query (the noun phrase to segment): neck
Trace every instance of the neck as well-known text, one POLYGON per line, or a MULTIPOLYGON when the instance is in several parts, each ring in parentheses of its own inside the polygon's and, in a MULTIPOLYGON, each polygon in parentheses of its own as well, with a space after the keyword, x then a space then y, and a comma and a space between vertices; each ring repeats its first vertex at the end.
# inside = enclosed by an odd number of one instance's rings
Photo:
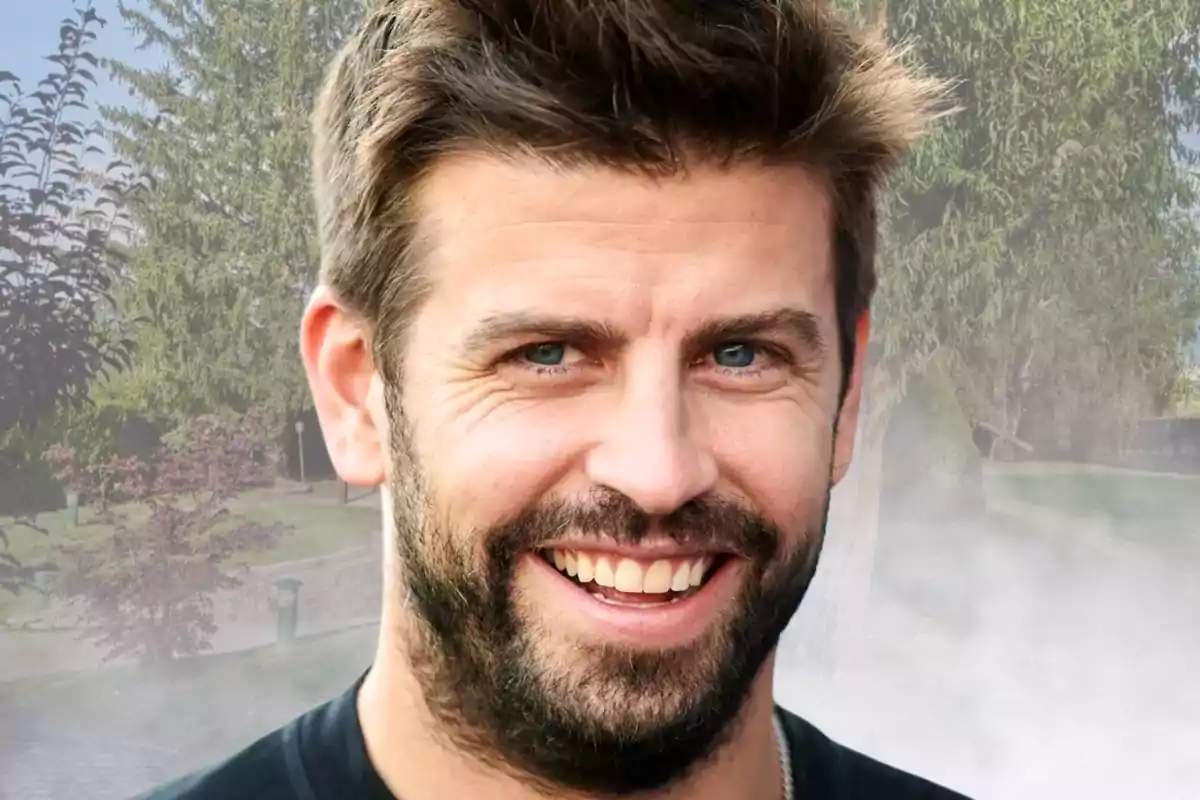
MULTIPOLYGON (((454 749, 448 737, 438 735, 437 726, 424 703, 422 692, 410 670, 396 628, 397 620, 384 618, 376 659, 356 701, 367 751, 372 764, 393 795, 408 800, 431 800, 444 797, 484 797, 506 800, 544 800, 545 796, 513 776, 487 768, 454 749)), ((641 796, 638 800, 745 800, 783 796, 783 781, 773 727, 773 655, 758 677, 731 738, 717 754, 679 785, 641 796)), ((595 800, 593 795, 556 793, 563 800, 595 800)))

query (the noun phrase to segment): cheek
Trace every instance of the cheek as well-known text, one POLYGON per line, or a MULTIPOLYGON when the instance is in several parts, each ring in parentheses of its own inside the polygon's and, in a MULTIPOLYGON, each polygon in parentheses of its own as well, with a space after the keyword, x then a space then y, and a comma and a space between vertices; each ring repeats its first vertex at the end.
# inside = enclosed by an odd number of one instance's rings
POLYGON ((829 488, 832 440, 831 424, 791 402, 768 407, 763 406, 737 414, 735 423, 719 426, 714 440, 714 451, 724 478, 745 496, 787 535, 802 535, 812 526, 821 512, 829 488))
POLYGON ((492 526, 534 505, 556 487, 578 462, 592 435, 587 425, 588 415, 569 403, 531 403, 523 407, 502 407, 469 422, 463 417, 443 419, 435 434, 421 443, 422 459, 436 494, 453 500, 453 506, 443 509, 453 520, 456 526, 472 529, 492 526))

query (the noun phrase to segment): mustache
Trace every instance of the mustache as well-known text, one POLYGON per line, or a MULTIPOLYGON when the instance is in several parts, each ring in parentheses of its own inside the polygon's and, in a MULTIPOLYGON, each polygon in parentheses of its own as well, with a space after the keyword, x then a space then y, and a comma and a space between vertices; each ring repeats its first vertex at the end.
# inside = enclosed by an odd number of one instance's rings
POLYGON ((583 498, 575 500, 551 500, 528 509, 516 518, 494 530, 487 546, 491 556, 503 562, 515 558, 518 553, 543 547, 550 541, 567 533, 606 538, 623 545, 637 545, 652 535, 667 538, 682 546, 723 551, 760 563, 773 559, 780 549, 781 533, 760 514, 735 501, 717 497, 694 498, 667 515, 649 515, 627 496, 610 489, 596 489, 583 498))

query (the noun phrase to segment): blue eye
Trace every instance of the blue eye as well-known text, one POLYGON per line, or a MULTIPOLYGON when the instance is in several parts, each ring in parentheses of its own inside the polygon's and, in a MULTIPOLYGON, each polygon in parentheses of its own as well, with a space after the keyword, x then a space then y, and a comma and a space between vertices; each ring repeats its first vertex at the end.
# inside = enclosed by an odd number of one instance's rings
POLYGON ((531 346, 522 351, 522 356, 526 361, 539 366, 559 366, 564 362, 567 348, 563 343, 543 343, 531 346))
POLYGON ((757 354, 753 345, 741 343, 733 343, 717 347, 713 352, 714 361, 719 367, 741 369, 752 365, 757 354))

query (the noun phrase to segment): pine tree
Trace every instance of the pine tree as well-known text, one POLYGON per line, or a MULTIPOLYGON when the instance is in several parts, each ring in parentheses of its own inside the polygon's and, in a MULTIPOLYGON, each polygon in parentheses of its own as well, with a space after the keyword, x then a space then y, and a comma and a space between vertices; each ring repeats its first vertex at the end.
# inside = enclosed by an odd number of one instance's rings
POLYGON ((359 0, 147 0, 139 8, 121 3, 121 17, 166 59, 160 69, 137 69, 121 63, 110 65, 145 109, 108 109, 107 116, 120 132, 115 143, 122 155, 152 177, 152 189, 132 207, 142 239, 131 260, 133 277, 118 297, 125 315, 145 320, 138 331, 138 363, 108 389, 123 405, 179 421, 196 414, 259 408, 291 413, 307 405, 307 391, 294 340, 306 295, 316 281, 318 254, 309 190, 309 118, 312 104, 332 54, 364 12, 359 0))

